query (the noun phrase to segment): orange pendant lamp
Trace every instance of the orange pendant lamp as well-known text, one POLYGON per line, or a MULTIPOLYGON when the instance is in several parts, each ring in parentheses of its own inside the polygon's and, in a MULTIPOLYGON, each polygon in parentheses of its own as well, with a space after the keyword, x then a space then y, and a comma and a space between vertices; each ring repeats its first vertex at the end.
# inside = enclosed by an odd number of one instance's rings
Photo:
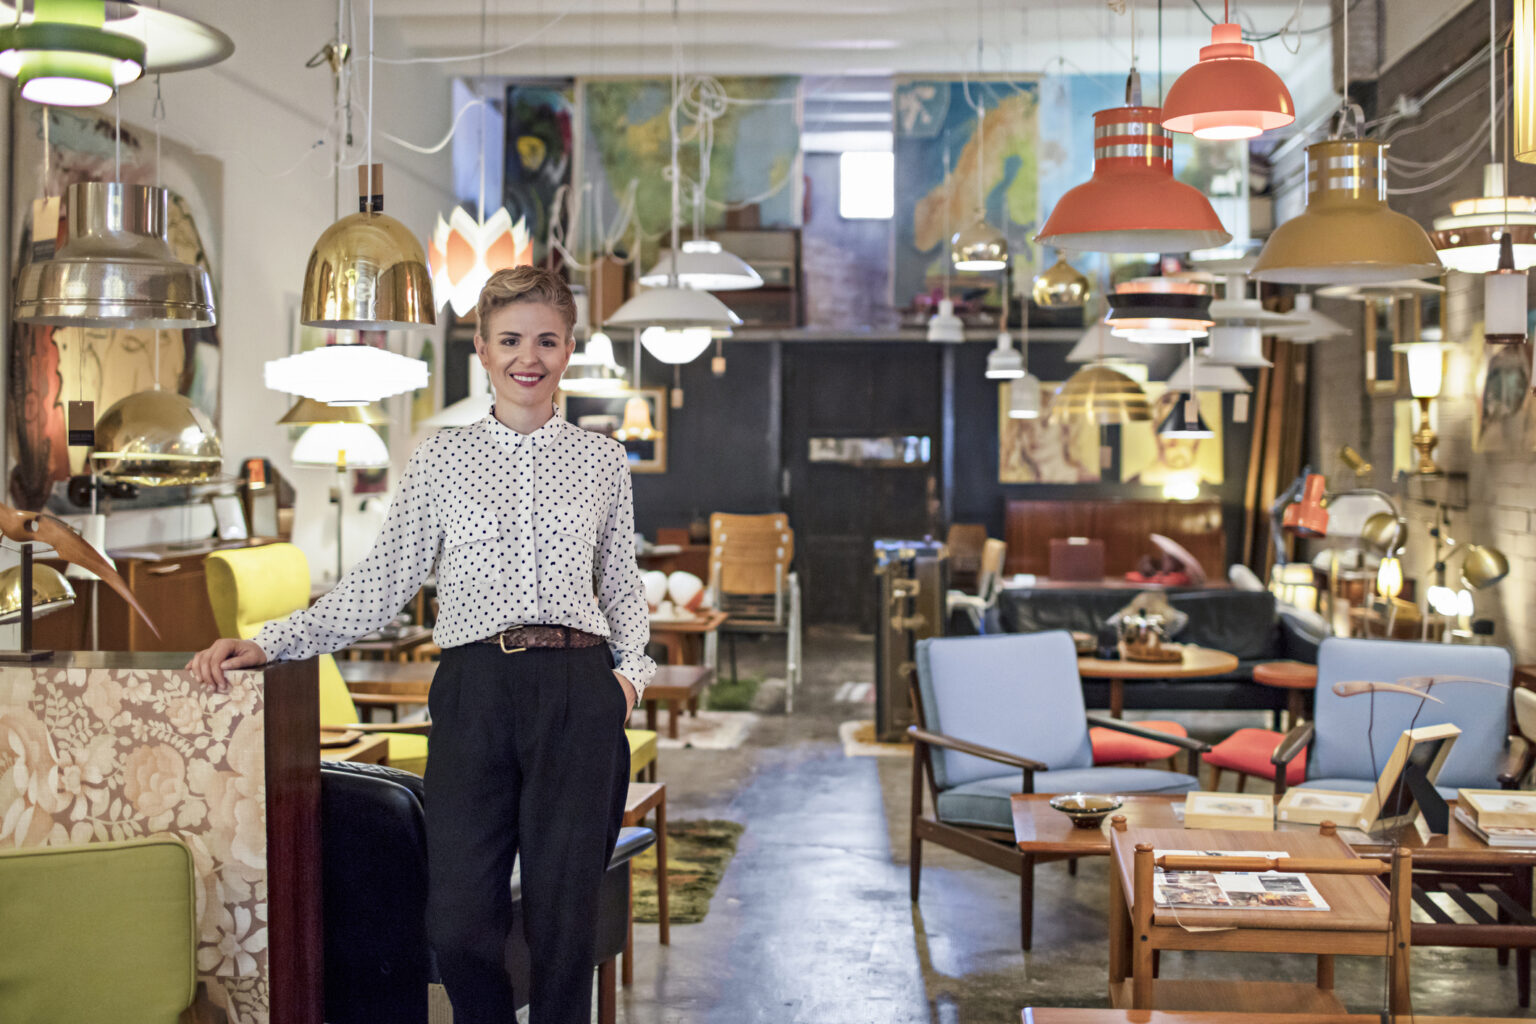
POLYGON ((1247 139, 1294 122, 1295 106, 1287 87, 1276 73, 1254 57, 1254 48, 1242 41, 1240 25, 1228 22, 1212 26, 1212 44, 1201 48, 1199 61, 1179 76, 1164 98, 1161 124, 1169 130, 1211 140, 1247 139))
POLYGON ((1223 245, 1231 239, 1207 198, 1197 189, 1174 179, 1172 171, 1172 138, 1162 124, 1162 109, 1154 106, 1128 105, 1094 113, 1094 171, 1090 180, 1069 190, 1057 203, 1035 241, 1065 250, 1140 253, 1179 253, 1223 245))

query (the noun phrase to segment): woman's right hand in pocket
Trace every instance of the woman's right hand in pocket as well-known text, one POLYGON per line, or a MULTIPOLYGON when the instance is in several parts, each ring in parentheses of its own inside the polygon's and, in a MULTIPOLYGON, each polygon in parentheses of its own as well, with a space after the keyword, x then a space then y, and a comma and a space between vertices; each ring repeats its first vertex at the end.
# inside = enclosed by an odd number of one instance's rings
POLYGON ((192 671, 198 682, 206 688, 222 693, 229 691, 229 683, 224 674, 228 670, 260 666, 266 662, 266 654, 259 645, 249 640, 219 639, 208 648, 195 654, 185 667, 192 671))

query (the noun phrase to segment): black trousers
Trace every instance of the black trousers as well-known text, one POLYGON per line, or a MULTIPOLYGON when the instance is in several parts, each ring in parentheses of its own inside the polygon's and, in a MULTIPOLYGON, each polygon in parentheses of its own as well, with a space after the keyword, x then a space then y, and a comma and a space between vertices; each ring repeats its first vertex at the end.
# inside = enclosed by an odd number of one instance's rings
POLYGON ((531 968, 530 1019, 533 1024, 589 1024, 595 950, 595 917, 600 883, 616 843, 627 792, 630 756, 623 731, 628 709, 606 645, 577 649, 534 649, 506 655, 495 644, 470 644, 444 650, 429 696, 433 727, 425 784, 429 882, 428 933, 457 1024, 513 1024, 515 1000, 503 959, 511 912, 509 882, 515 853, 520 855, 523 914, 531 968))

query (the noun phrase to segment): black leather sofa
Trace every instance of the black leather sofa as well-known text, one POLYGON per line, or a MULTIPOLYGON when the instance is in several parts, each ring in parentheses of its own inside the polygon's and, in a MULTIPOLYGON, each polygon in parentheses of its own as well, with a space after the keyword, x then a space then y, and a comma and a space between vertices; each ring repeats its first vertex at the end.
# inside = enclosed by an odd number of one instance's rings
MULTIPOLYGON (((1166 593, 1172 607, 1189 615, 1189 622, 1172 640, 1228 651, 1240 659, 1237 670, 1227 675, 1198 679, 1127 681, 1124 688, 1126 708, 1146 710, 1203 710, 1256 709, 1276 711, 1285 708, 1287 692, 1252 682, 1252 669, 1259 662, 1287 659, 1315 664, 1320 636, 1313 635, 1294 618, 1280 613, 1272 593, 1235 590, 1177 590, 1166 593)), ((1098 633, 1100 626, 1135 597, 1135 589, 1078 588, 1003 589, 987 627, 1008 632, 1033 632, 1061 629, 1098 633)), ((1082 685, 1088 707, 1109 707, 1109 682, 1085 679, 1082 685)))
MULTIPOLYGON (((397 769, 365 764, 324 762, 321 769, 324 950, 324 1019, 330 1024, 428 1024, 430 984, 439 980, 426 937, 426 860, 422 778, 397 769)), ((655 833, 649 828, 624 828, 602 884, 598 914, 597 963, 599 1021, 613 1024, 616 1007, 615 959, 623 950, 627 939, 630 890, 629 860, 655 844, 655 833)), ((529 958, 522 927, 519 880, 513 875, 513 921, 506 948, 506 959, 520 1007, 528 1001, 529 958)))

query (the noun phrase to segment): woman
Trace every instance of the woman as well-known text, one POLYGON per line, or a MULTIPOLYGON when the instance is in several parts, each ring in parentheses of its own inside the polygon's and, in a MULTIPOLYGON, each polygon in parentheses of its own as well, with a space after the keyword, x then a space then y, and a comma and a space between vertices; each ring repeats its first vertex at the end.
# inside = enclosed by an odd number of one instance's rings
POLYGON ((551 271, 522 266, 494 273, 479 296, 476 350, 489 375, 496 400, 489 416, 467 427, 435 433, 412 454, 374 550, 311 608, 266 626, 253 642, 224 639, 194 656, 188 666, 205 685, 227 690, 224 671, 336 650, 391 620, 435 568, 440 608, 433 636, 444 651, 429 697, 433 726, 426 782, 429 935, 458 1024, 511 1024, 514 1000, 502 958, 510 917, 509 879, 514 855, 519 853, 531 964, 530 1018, 533 1023, 589 1022, 597 891, 619 831, 630 772, 624 722, 656 667, 644 653, 649 634, 646 603, 634 554, 631 480, 622 444, 568 423, 553 408, 554 391, 574 349, 575 302, 565 283, 551 271))

